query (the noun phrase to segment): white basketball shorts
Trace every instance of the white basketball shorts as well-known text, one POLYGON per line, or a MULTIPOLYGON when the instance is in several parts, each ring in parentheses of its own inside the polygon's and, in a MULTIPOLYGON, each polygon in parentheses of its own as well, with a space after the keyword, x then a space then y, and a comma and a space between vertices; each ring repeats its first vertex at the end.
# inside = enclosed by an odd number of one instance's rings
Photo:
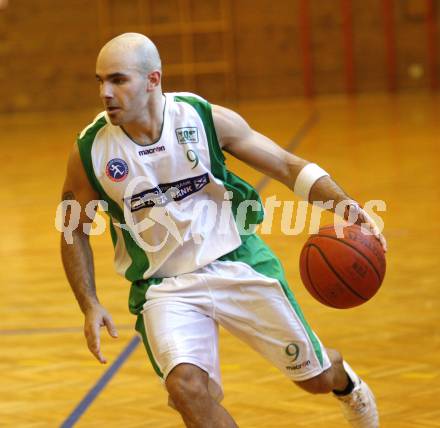
POLYGON ((250 257, 224 257, 230 260, 218 260, 196 271, 165 279, 160 282, 149 286, 146 292, 146 299, 136 327, 141 334, 151 361, 158 375, 164 380, 174 367, 182 363, 188 363, 198 366, 209 375, 209 389, 212 397, 219 401, 223 398, 218 349, 218 326, 220 325, 253 348, 293 381, 303 381, 319 375, 331 365, 324 347, 308 325, 285 280, 278 260, 258 237, 252 248, 258 247, 261 252, 255 253, 250 257))

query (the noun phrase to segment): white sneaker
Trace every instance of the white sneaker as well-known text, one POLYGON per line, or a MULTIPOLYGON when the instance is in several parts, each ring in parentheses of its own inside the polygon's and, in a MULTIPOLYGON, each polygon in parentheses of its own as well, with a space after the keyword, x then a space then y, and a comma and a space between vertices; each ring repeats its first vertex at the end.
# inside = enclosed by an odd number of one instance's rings
POLYGON ((354 385, 354 389, 350 394, 343 396, 334 395, 341 403, 342 410, 345 417, 352 427, 361 428, 379 428, 379 417, 374 395, 366 383, 362 381, 345 361, 343 363, 345 371, 352 381, 354 385))

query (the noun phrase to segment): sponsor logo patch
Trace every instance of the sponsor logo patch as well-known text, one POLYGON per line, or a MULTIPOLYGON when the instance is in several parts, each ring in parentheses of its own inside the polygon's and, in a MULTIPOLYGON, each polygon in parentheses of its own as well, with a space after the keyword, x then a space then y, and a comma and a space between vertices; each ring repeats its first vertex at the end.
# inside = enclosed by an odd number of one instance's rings
POLYGON ((210 182, 208 173, 202 175, 185 179, 170 183, 159 184, 157 187, 143 191, 124 200, 128 208, 133 212, 137 211, 144 208, 150 208, 154 206, 165 206, 172 200, 179 201, 195 193, 203 188, 210 182))
POLYGON ((120 182, 124 180, 127 176, 129 171, 127 163, 123 160, 119 158, 114 158, 109 161, 106 166, 106 174, 110 180, 116 182, 120 182))
POLYGON ((181 127, 183 128, 178 128, 175 130, 178 143, 181 144, 185 144, 198 143, 199 141, 198 132, 198 128, 196 127, 181 127))

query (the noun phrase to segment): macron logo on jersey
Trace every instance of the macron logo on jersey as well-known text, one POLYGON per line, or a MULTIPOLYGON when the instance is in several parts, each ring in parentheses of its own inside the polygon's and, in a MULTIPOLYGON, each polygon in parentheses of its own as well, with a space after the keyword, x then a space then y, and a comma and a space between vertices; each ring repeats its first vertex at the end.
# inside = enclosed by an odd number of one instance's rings
POLYGON ((150 155, 156 153, 166 151, 165 146, 161 145, 163 146, 153 147, 155 148, 146 149, 139 151, 138 152, 139 156, 143 156, 150 155))

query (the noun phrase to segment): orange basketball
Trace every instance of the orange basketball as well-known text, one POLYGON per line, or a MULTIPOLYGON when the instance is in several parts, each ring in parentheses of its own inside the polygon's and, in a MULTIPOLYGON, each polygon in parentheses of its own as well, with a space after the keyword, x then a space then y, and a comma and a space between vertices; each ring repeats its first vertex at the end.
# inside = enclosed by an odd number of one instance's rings
POLYGON ((381 286, 385 274, 386 266, 385 256, 380 242, 373 236, 364 234, 359 225, 352 225, 343 229, 344 237, 339 239, 333 226, 322 227, 317 234, 310 237, 305 244, 300 255, 300 272, 303 283, 313 297, 325 305, 335 308, 348 308, 360 305, 372 298, 381 286))

